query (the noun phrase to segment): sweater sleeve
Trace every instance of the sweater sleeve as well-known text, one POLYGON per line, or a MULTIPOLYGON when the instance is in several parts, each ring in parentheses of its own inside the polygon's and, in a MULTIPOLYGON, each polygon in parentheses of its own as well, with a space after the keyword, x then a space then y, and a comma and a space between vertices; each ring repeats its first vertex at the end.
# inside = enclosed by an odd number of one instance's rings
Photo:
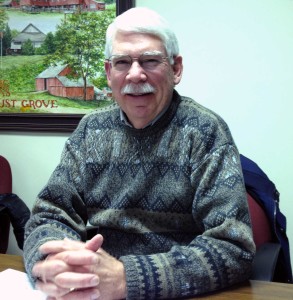
POLYGON ((86 240, 86 232, 87 214, 85 205, 83 199, 83 182, 82 169, 84 168, 82 155, 84 147, 83 134, 85 126, 81 125, 66 142, 59 165, 55 169, 48 182, 38 195, 32 211, 32 215, 26 225, 25 233, 24 256, 25 267, 31 282, 34 286, 36 279, 32 275, 32 268, 37 261, 45 259, 38 250, 41 245, 50 240, 63 240, 65 237, 76 240, 86 240))
POLYGON ((173 246, 168 252, 148 255, 128 255, 119 258, 124 264, 126 272, 128 293, 128 299, 170 299, 184 296, 188 297, 218 290, 248 279, 251 271, 251 265, 255 251, 255 246, 253 241, 245 191, 238 152, 234 145, 225 145, 216 151, 208 155, 193 172, 193 182, 199 182, 194 197, 192 212, 195 222, 202 232, 194 237, 190 244, 173 246))

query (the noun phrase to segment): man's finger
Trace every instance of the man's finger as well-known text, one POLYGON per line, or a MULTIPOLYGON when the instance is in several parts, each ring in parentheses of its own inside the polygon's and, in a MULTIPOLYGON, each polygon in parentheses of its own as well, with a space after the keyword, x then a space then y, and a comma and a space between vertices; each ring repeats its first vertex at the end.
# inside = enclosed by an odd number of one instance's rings
POLYGON ((80 266, 87 265, 98 264, 99 260, 99 259, 96 253, 90 250, 82 249, 84 250, 76 251, 65 251, 61 253, 55 255, 55 258, 58 259, 62 260, 68 264, 74 266, 80 266))
POLYGON ((45 260, 47 261, 42 261, 35 264, 32 270, 32 275, 41 279, 45 282, 49 280, 55 276, 57 274, 63 272, 68 271, 68 265, 64 262, 61 260, 45 260))
POLYGON ((85 243, 79 241, 71 240, 67 238, 63 240, 59 240, 49 241, 40 246, 39 251, 43 254, 59 253, 64 251, 71 250, 76 250, 87 249, 96 252, 101 246, 103 242, 103 236, 99 234, 97 234, 90 240, 85 243))
POLYGON ((98 251, 99 248, 101 248, 103 241, 103 236, 100 234, 96 234, 98 235, 95 235, 92 239, 87 241, 85 245, 86 249, 90 250, 95 252, 98 251))
POLYGON ((47 282, 45 283, 41 281, 37 281, 36 284, 36 289, 41 291, 47 295, 51 296, 52 297, 58 297, 58 299, 63 296, 69 293, 69 289, 68 288, 64 288, 58 287, 55 283, 51 282, 47 282))
MULTIPOLYGON (((60 300, 81 300, 79 299, 86 300, 95 300, 99 299, 100 295, 100 293, 98 289, 94 288, 88 288, 90 289, 76 290, 70 291, 65 295, 57 299, 60 300)), ((56 300, 56 298, 54 297, 49 297, 51 296, 47 297, 47 300, 56 300)))
POLYGON ((59 286, 62 288, 66 288, 71 289, 69 288, 81 289, 95 287, 97 287, 99 283, 99 278, 97 275, 88 273, 83 273, 85 274, 79 273, 69 272, 66 272, 59 274, 54 278, 54 282, 59 286))
POLYGON ((47 242, 40 246, 39 251, 43 254, 57 253, 69 250, 77 250, 84 249, 86 244, 79 241, 70 240, 66 238, 63 240, 59 240, 51 241, 47 242))

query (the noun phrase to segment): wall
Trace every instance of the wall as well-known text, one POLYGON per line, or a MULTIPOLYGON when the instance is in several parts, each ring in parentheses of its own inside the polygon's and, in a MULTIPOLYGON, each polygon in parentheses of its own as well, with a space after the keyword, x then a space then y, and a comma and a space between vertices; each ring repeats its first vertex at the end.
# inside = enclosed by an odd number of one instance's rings
MULTIPOLYGON (((147 6, 156 10, 169 19, 178 36, 184 61, 184 77, 177 90, 182 94, 189 96, 220 114, 228 123, 240 151, 257 162, 276 184, 281 194, 280 208, 287 216, 287 233, 293 244, 293 215, 291 200, 293 196, 292 184, 293 170, 292 150, 293 146, 293 120, 291 113, 293 106, 293 86, 292 82, 293 58, 293 0, 185 0, 181 1, 169 0, 136 0, 136 6, 147 6)), ((58 161, 67 134, 52 134, 4 133, 0 132, 0 153, 11 161, 14 180, 13 185, 14 191, 26 201, 30 207, 40 189, 46 182, 50 174, 58 161)), ((18 252, 12 237, 9 248, 10 253, 18 252)), ((293 245, 292 243, 291 255, 293 259, 293 245)))

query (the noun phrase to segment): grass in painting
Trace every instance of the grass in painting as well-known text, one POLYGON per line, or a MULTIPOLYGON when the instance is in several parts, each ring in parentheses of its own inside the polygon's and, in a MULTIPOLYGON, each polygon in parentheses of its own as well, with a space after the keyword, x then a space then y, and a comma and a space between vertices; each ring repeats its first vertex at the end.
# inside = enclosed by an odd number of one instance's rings
POLYGON ((45 68, 43 62, 44 56, 33 55, 31 56, 4 56, 2 62, 2 70, 0 79, 9 82, 9 97, 3 96, 0 100, 0 111, 4 113, 70 113, 85 114, 95 109, 109 105, 113 101, 105 100, 96 100, 90 101, 76 100, 53 96, 46 92, 36 92, 35 87, 35 79, 45 68))

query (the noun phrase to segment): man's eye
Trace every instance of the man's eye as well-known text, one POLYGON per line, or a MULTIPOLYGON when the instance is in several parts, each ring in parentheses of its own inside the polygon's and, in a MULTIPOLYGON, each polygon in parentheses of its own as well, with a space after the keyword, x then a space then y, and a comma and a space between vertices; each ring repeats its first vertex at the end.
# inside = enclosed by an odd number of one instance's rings
POLYGON ((116 61, 115 60, 114 65, 128 65, 130 63, 129 60, 123 59, 121 59, 116 61))
POLYGON ((144 58, 142 62, 145 63, 159 63, 160 61, 156 58, 144 58))
POLYGON ((155 67, 160 64, 160 61, 156 59, 152 58, 147 58, 149 59, 144 59, 141 64, 143 67, 147 67, 147 68, 151 67, 155 67))

